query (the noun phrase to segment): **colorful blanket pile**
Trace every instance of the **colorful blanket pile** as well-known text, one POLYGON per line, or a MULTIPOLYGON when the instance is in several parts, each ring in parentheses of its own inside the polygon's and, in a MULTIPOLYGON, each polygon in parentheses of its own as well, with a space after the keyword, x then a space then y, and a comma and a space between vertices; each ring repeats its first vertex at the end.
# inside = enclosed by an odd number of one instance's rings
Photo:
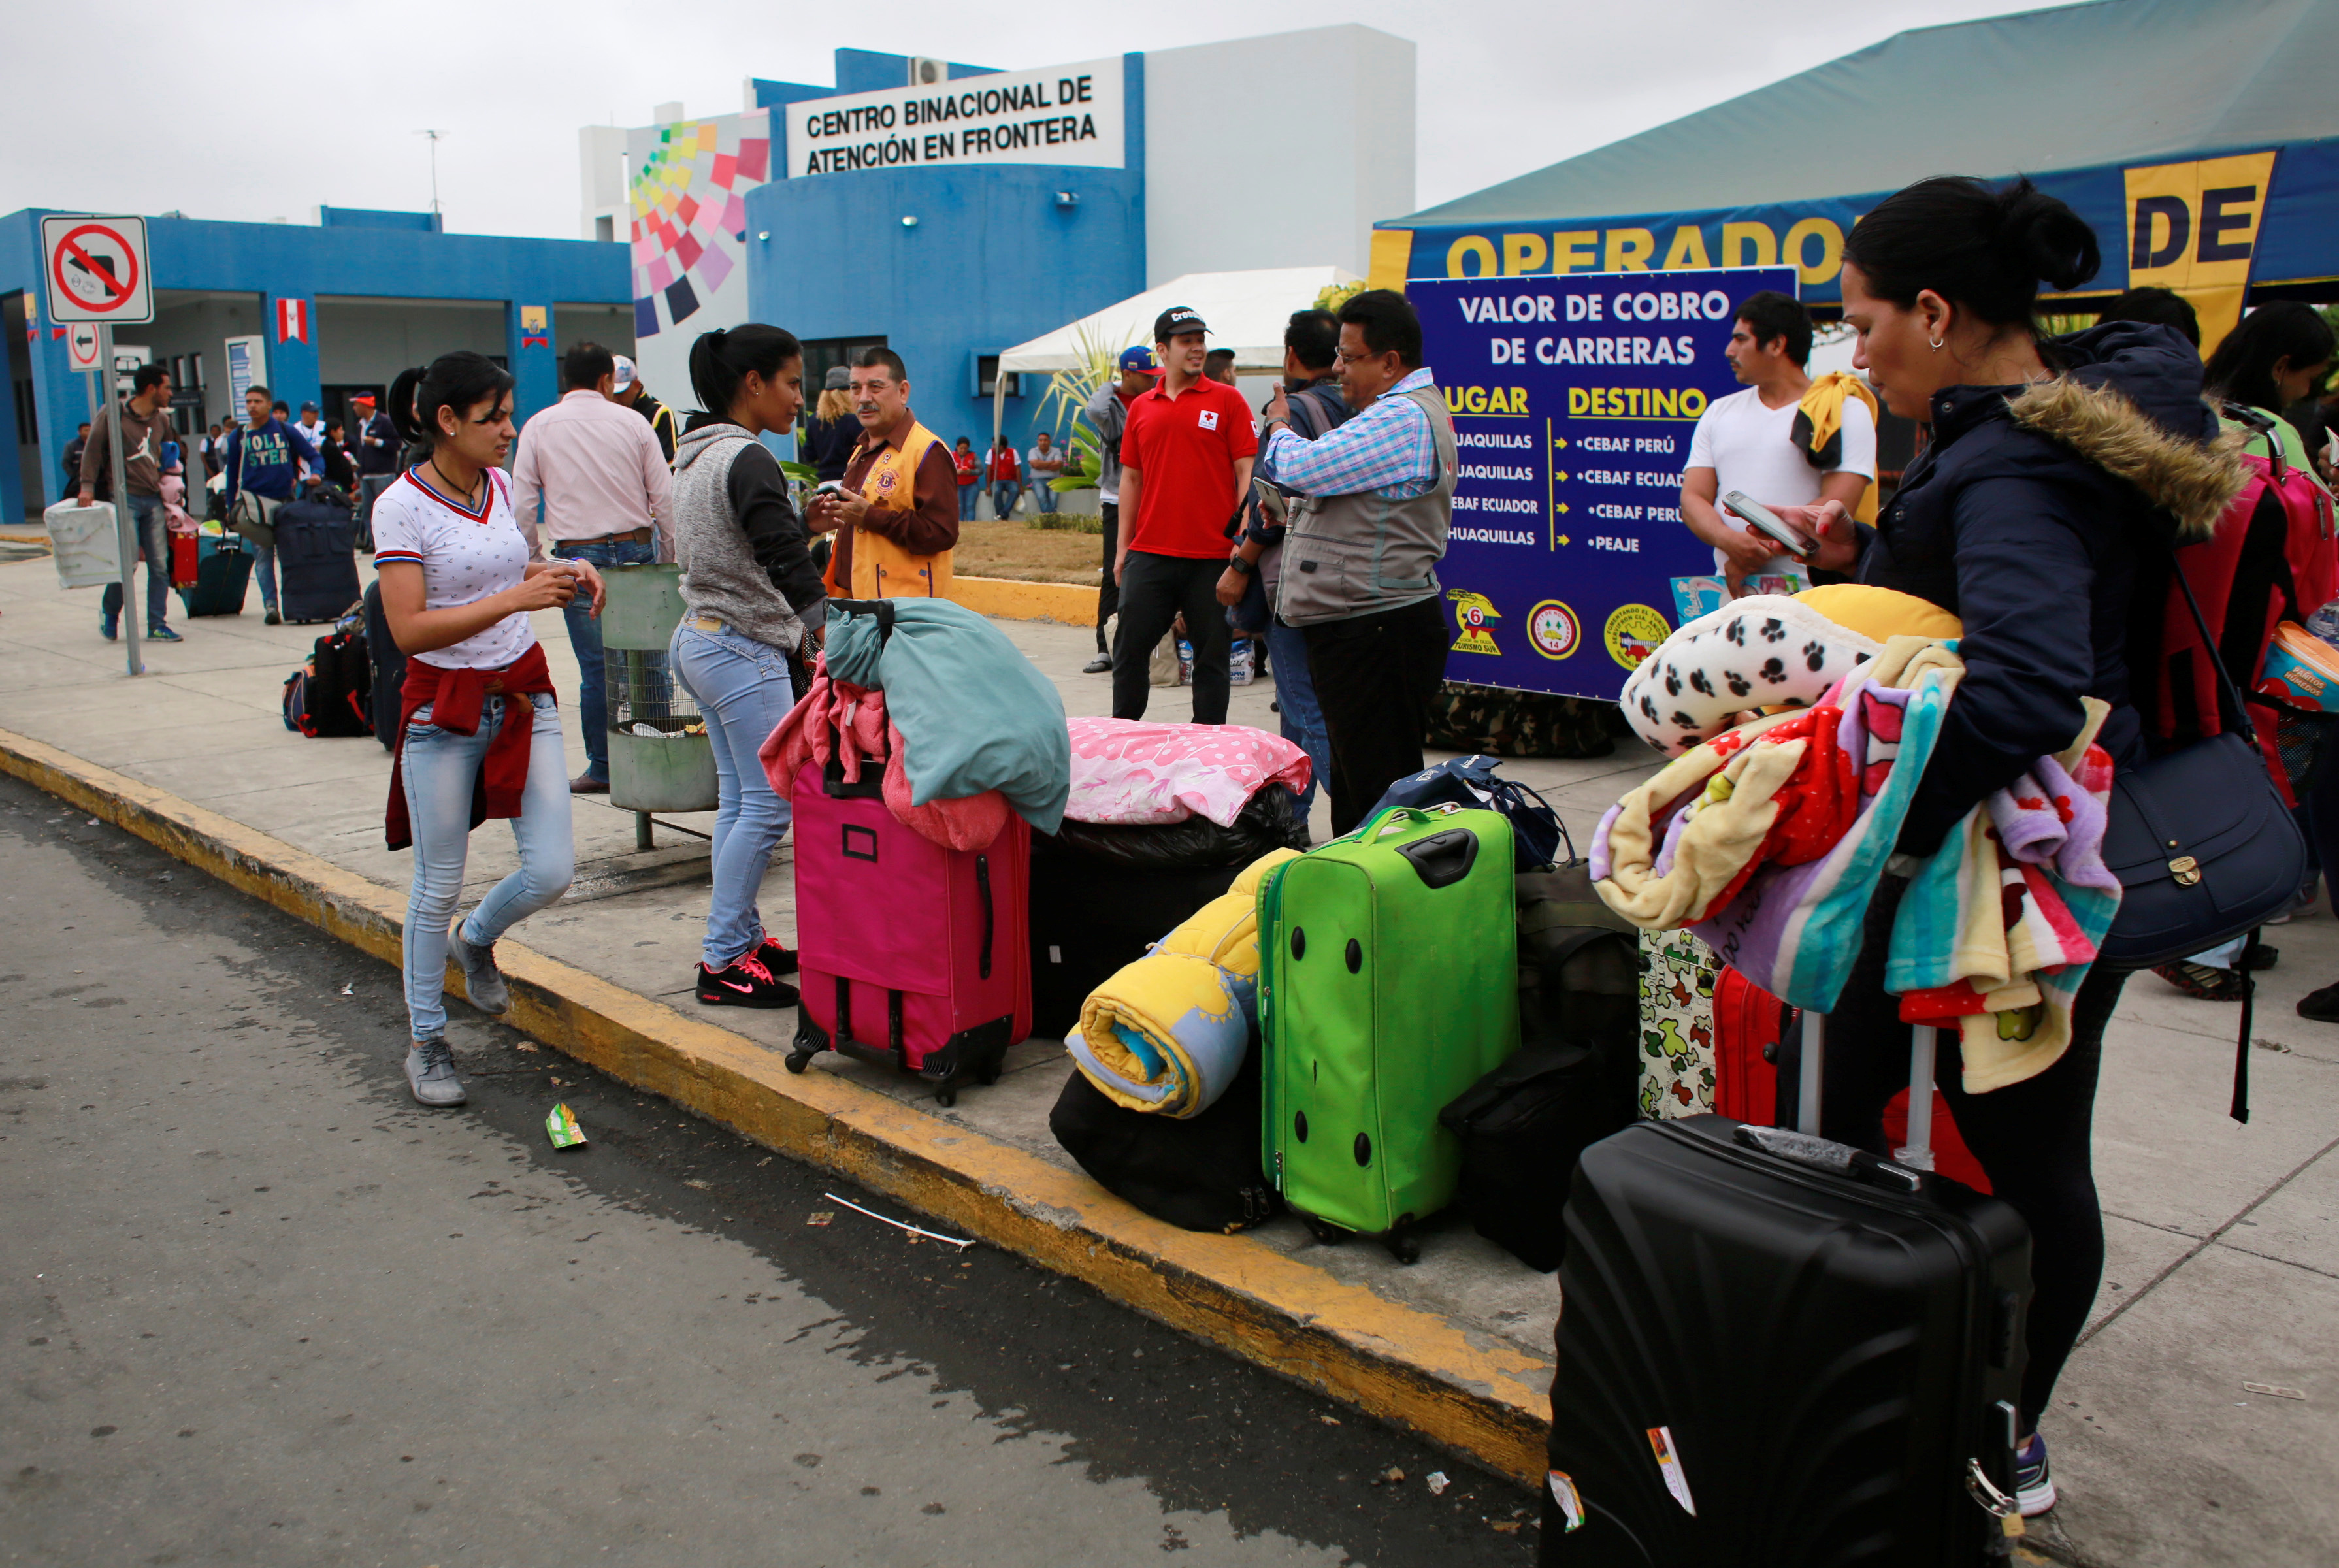
POLYGON ((1129 1109, 1188 1119, 1210 1107, 1232 1082, 1245 1060, 1257 1023, 1258 941, 1256 892, 1267 870, 1298 854, 1288 849, 1275 851, 1248 865, 1228 892, 1190 916, 1140 959, 1124 966, 1085 1001, 1079 1027, 1066 1037, 1066 1047, 1080 1070, 1106 1097, 1129 1109))
POLYGON ((1831 1009, 1857 955, 1861 919, 1894 843, 1963 666, 1949 646, 1916 636, 1894 636, 1807 710, 1765 715, 1701 744, 1622 799, 1603 819, 1591 845, 1592 872, 1604 902, 1645 931, 1687 926, 1752 981, 1798 1006, 1831 1009))
POLYGON ((1297 793, 1308 787, 1310 762, 1302 748, 1277 735, 1240 725, 1169 724, 1087 716, 1067 722, 1071 746, 1071 794, 1064 815, 1089 823, 1155 824, 1183 821, 1197 814, 1224 827, 1232 827, 1255 792, 1272 782, 1297 793))
POLYGON ((2087 697, 2087 720, 2072 745, 1979 806, 1911 880, 1894 919, 1886 987, 1900 996, 1904 1021, 1959 1029, 1965 1089, 1978 1094, 2034 1076, 2059 1058, 2070 1042, 2072 1002, 2119 907, 2120 885, 2100 858, 2113 770, 2109 756, 2092 743, 2108 707, 2087 697))

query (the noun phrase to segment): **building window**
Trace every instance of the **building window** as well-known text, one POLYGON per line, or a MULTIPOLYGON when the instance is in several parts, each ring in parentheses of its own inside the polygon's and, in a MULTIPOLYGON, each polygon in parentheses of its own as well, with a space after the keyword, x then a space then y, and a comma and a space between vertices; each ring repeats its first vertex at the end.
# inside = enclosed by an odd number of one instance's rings
MULTIPOLYGON (((988 399, 996 396, 999 375, 999 355, 992 354, 976 356, 976 396, 988 399)), ((1011 398, 1021 397, 1020 373, 1011 372, 1006 377, 1005 395, 1011 398)))
MULTIPOLYGON (((807 401, 816 404, 829 369, 836 367, 850 367, 853 359, 865 349, 887 347, 887 339, 882 335, 803 340, 804 385, 807 401)), ((915 369, 911 369, 911 380, 915 381, 915 369)))
POLYGON ((595 237, 597 242, 611 242, 616 240, 614 216, 601 215, 595 218, 595 237))

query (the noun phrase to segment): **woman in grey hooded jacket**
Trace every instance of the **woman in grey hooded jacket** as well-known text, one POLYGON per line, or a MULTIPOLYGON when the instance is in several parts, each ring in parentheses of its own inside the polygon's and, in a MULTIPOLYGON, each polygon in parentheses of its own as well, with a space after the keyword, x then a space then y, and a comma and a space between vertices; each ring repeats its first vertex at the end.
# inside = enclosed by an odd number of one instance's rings
POLYGON ((790 804, 771 788, 758 759, 759 748, 796 701, 787 662, 792 653, 810 661, 824 621, 824 588, 778 461, 757 438, 766 431, 791 431, 803 404, 801 346, 794 336, 772 326, 753 323, 701 335, 689 356, 693 387, 703 407, 677 446, 673 504, 685 613, 670 644, 671 666, 703 714, 716 761, 721 800, 712 839, 713 891, 696 993, 702 1004, 774 1008, 794 1005, 797 991, 780 977, 795 971, 796 957, 765 930, 755 901, 769 859, 790 822, 790 804))

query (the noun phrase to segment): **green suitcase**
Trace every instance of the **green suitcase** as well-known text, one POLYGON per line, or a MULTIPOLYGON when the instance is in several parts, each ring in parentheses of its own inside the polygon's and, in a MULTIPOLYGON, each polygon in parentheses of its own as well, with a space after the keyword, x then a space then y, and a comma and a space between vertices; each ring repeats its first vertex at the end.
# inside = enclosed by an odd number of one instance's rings
POLYGON ((1512 827, 1500 813, 1447 805, 1438 809, 1387 808, 1346 836, 1278 866, 1261 885, 1259 1010, 1265 1050, 1263 1139, 1274 1183, 1324 1242, 1355 1232, 1379 1235, 1403 1262, 1418 1257, 1410 1228, 1450 1202, 1457 1187, 1462 1148, 1437 1119, 1444 1106, 1516 1051, 1519 1037, 1512 827))

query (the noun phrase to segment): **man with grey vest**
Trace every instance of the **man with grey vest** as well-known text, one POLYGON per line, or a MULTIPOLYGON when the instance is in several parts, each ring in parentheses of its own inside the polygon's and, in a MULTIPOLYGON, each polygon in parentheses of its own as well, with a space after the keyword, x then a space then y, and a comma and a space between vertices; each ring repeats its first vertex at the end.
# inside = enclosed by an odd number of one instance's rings
POLYGON ((1114 570, 1119 552, 1118 501, 1121 469, 1120 446, 1128 409, 1137 397, 1150 390, 1160 373, 1153 349, 1140 344, 1123 350, 1118 358, 1113 377, 1099 385, 1084 409, 1082 418, 1098 438, 1100 467, 1099 490, 1103 526, 1100 597, 1095 627, 1098 656, 1083 668, 1085 674, 1103 674, 1112 667, 1104 628, 1119 611, 1119 587, 1114 570))
POLYGON ((1288 401, 1279 387, 1268 407, 1258 474, 1301 498, 1293 507, 1284 548, 1275 613, 1302 631, 1331 754, 1330 813, 1336 836, 1354 829, 1393 782, 1420 769, 1427 708, 1442 680, 1448 636, 1436 567, 1446 550, 1456 475, 1456 437, 1445 399, 1424 364, 1418 316, 1400 293, 1377 289, 1358 294, 1341 308, 1338 360, 1343 395, 1356 415, 1312 441, 1292 430, 1288 401))

